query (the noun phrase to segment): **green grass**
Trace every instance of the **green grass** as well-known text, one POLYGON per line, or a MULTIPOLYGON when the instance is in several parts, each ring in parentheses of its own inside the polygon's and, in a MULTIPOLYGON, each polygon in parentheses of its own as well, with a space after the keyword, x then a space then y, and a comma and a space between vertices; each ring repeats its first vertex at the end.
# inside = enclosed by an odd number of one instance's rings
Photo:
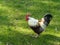
POLYGON ((60 0, 56 1, 58 0, 0 0, 0 45, 8 45, 6 44, 11 45, 60 45, 60 15, 59 17, 60 13, 60 0), (45 15, 43 14, 50 13, 53 15, 53 18, 51 22, 44 32, 38 37, 40 38, 33 38, 29 35, 34 35, 35 34, 29 27, 25 19, 25 16, 27 12, 30 12, 32 15, 31 16, 37 19, 40 19, 45 15))

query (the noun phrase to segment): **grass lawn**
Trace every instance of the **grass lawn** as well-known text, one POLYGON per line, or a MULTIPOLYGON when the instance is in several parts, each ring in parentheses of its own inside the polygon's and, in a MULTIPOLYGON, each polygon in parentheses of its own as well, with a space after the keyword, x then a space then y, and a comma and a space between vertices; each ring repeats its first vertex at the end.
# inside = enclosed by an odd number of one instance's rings
POLYGON ((60 0, 0 0, 0 45, 60 45, 60 0), (27 12, 30 12, 32 15, 31 16, 37 19, 40 19, 45 15, 43 14, 50 13, 53 15, 53 18, 51 22, 47 28, 45 30, 40 36, 39 38, 33 38, 29 35, 34 35, 35 34, 29 27, 25 19, 25 16, 27 12))

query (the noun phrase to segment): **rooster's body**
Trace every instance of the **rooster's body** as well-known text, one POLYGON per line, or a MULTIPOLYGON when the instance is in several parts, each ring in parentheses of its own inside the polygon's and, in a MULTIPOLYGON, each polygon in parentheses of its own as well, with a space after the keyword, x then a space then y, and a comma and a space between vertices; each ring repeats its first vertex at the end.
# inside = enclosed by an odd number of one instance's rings
POLYGON ((52 20, 52 15, 50 14, 48 14, 44 16, 41 20, 41 21, 31 17, 28 15, 26 15, 26 19, 28 22, 28 24, 33 31, 38 35, 43 32, 46 27, 47 27, 50 22, 51 18, 52 20))

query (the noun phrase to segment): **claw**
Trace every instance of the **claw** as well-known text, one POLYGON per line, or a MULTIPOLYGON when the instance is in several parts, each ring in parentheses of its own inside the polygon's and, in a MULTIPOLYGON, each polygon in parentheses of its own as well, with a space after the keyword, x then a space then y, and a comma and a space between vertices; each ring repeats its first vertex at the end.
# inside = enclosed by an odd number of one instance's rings
POLYGON ((36 33, 35 38, 38 38, 40 36, 37 34, 36 33))

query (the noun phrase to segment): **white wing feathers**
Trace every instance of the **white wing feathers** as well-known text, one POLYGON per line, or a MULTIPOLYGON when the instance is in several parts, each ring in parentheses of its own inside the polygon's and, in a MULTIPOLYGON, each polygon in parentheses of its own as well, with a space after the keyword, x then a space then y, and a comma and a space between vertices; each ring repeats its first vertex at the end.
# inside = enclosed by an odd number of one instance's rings
POLYGON ((29 26, 37 26, 38 24, 38 20, 30 17, 29 18, 28 22, 29 26))

